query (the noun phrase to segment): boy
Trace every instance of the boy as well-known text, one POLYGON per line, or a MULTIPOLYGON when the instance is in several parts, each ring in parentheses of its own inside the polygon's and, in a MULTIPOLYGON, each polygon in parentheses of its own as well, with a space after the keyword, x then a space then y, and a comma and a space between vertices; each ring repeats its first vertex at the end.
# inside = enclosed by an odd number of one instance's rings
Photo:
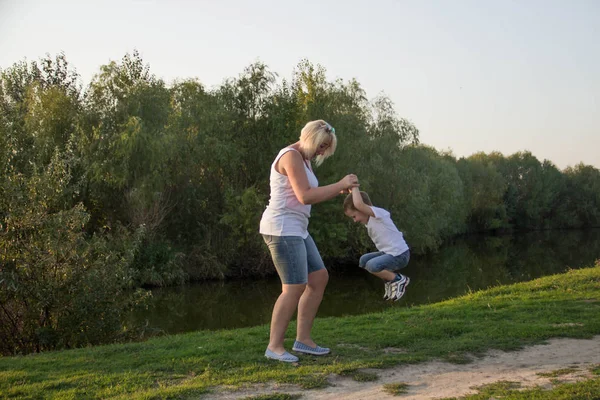
POLYGON ((404 294, 406 287, 411 280, 397 271, 407 266, 410 258, 409 248, 403 237, 403 233, 399 231, 390 217, 390 213, 384 209, 373 206, 367 193, 359 191, 355 186, 343 202, 344 213, 355 221, 366 225, 369 236, 379 251, 365 254, 360 258, 359 266, 385 281, 385 292, 384 299, 398 301, 404 294))

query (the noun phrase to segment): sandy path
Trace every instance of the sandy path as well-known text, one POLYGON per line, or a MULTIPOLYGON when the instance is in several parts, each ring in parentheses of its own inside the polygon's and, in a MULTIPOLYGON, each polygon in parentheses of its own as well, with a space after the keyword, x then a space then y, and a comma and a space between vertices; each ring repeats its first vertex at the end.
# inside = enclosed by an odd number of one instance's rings
POLYGON ((379 374, 379 380, 372 382, 357 382, 347 377, 334 376, 329 379, 332 386, 323 389, 304 391, 296 387, 281 385, 264 385, 233 392, 214 393, 202 398, 207 398, 223 400, 236 399, 272 392, 303 394, 302 399, 312 399, 381 400, 388 399, 421 400, 460 396, 474 392, 471 387, 502 381, 519 381, 523 387, 539 385, 550 388, 552 378, 543 377, 537 374, 565 368, 575 368, 575 372, 558 377, 562 381, 572 381, 591 377, 589 370, 591 366, 600 364, 600 335, 590 340, 574 339, 552 339, 546 344, 529 347, 519 351, 511 352, 492 351, 468 364, 459 365, 436 361, 414 365, 408 365, 382 370, 368 370, 379 374), (402 383, 409 385, 407 394, 399 396, 393 396, 383 391, 384 383, 402 383))

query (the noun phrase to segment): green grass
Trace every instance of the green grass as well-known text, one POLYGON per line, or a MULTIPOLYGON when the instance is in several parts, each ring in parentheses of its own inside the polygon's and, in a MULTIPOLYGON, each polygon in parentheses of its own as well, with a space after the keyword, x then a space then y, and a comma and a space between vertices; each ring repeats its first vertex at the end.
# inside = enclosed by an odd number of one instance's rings
MULTIPOLYGON (((347 374, 367 368, 385 368, 401 364, 419 363, 437 358, 459 363, 468 361, 472 355, 481 355, 490 349, 515 350, 556 337, 589 338, 600 333, 600 265, 593 268, 576 270, 523 283, 489 289, 440 303, 409 308, 399 306, 383 312, 351 317, 316 319, 313 335, 317 342, 332 348, 332 355, 325 357, 302 356, 299 365, 272 362, 263 356, 268 339, 268 326, 264 326, 217 332, 205 331, 157 338, 141 343, 119 344, 25 356, 0 358, 0 397, 32 399, 44 398, 73 399, 101 398, 108 399, 209 398, 211 390, 221 385, 244 386, 254 383, 273 382, 295 384, 305 388, 318 388, 327 385, 328 374, 347 374), (402 349, 394 353, 390 348, 402 349)), ((286 345, 290 349, 293 342, 295 325, 291 324, 286 345)), ((588 390, 595 390, 600 383, 592 380, 588 390)))
POLYGON ((301 398, 301 395, 294 395, 279 393, 273 393, 271 394, 262 395, 256 396, 252 396, 244 398, 243 400, 293 400, 301 398))
POLYGON ((392 383, 388 384, 384 384, 383 388, 385 392, 395 396, 399 396, 408 392, 408 389, 409 385, 405 383, 392 383))
POLYGON ((500 381, 494 383, 471 388, 478 391, 477 394, 456 398, 446 398, 441 400, 459 400, 457 399, 466 400, 466 399, 473 400, 486 400, 498 397, 504 400, 509 394, 518 392, 516 390, 522 386, 519 382, 505 381, 500 381))
POLYGON ((537 375, 544 377, 553 378, 559 377, 560 376, 567 375, 574 372, 576 372, 580 369, 571 367, 570 368, 566 368, 560 369, 557 370, 544 373, 538 373, 537 375))
POLYGON ((462 397, 441 399, 442 400, 487 400, 491 399, 514 400, 595 400, 600 398, 600 379, 594 379, 576 383, 557 384, 551 390, 546 390, 539 387, 535 387, 530 389, 520 389, 520 383, 503 381, 488 385, 483 386, 476 388, 479 393, 462 397))
POLYGON ((354 380, 358 382, 368 382, 375 381, 379 379, 378 375, 374 373, 357 370, 353 369, 355 370, 344 370, 339 372, 339 375, 344 376, 349 376, 354 380))

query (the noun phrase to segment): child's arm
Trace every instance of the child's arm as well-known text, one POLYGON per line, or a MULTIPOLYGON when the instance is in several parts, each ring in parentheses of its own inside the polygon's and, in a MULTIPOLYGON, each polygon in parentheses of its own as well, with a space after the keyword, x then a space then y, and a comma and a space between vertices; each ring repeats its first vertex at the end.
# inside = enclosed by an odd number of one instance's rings
POLYGON ((359 191, 358 187, 353 187, 352 190, 352 197, 354 206, 356 209, 364 214, 368 215, 372 217, 375 217, 375 215, 372 208, 366 204, 364 202, 360 194, 360 189, 359 191))

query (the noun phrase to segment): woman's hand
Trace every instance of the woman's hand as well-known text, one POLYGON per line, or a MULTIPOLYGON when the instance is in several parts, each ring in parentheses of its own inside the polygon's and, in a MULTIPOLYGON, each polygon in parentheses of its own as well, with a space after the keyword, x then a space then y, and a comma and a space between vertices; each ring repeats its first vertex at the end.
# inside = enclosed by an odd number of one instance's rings
POLYGON ((343 190, 347 190, 349 194, 350 193, 352 188, 354 187, 358 187, 359 185, 357 176, 353 174, 347 174, 340 182, 345 189, 343 190))

